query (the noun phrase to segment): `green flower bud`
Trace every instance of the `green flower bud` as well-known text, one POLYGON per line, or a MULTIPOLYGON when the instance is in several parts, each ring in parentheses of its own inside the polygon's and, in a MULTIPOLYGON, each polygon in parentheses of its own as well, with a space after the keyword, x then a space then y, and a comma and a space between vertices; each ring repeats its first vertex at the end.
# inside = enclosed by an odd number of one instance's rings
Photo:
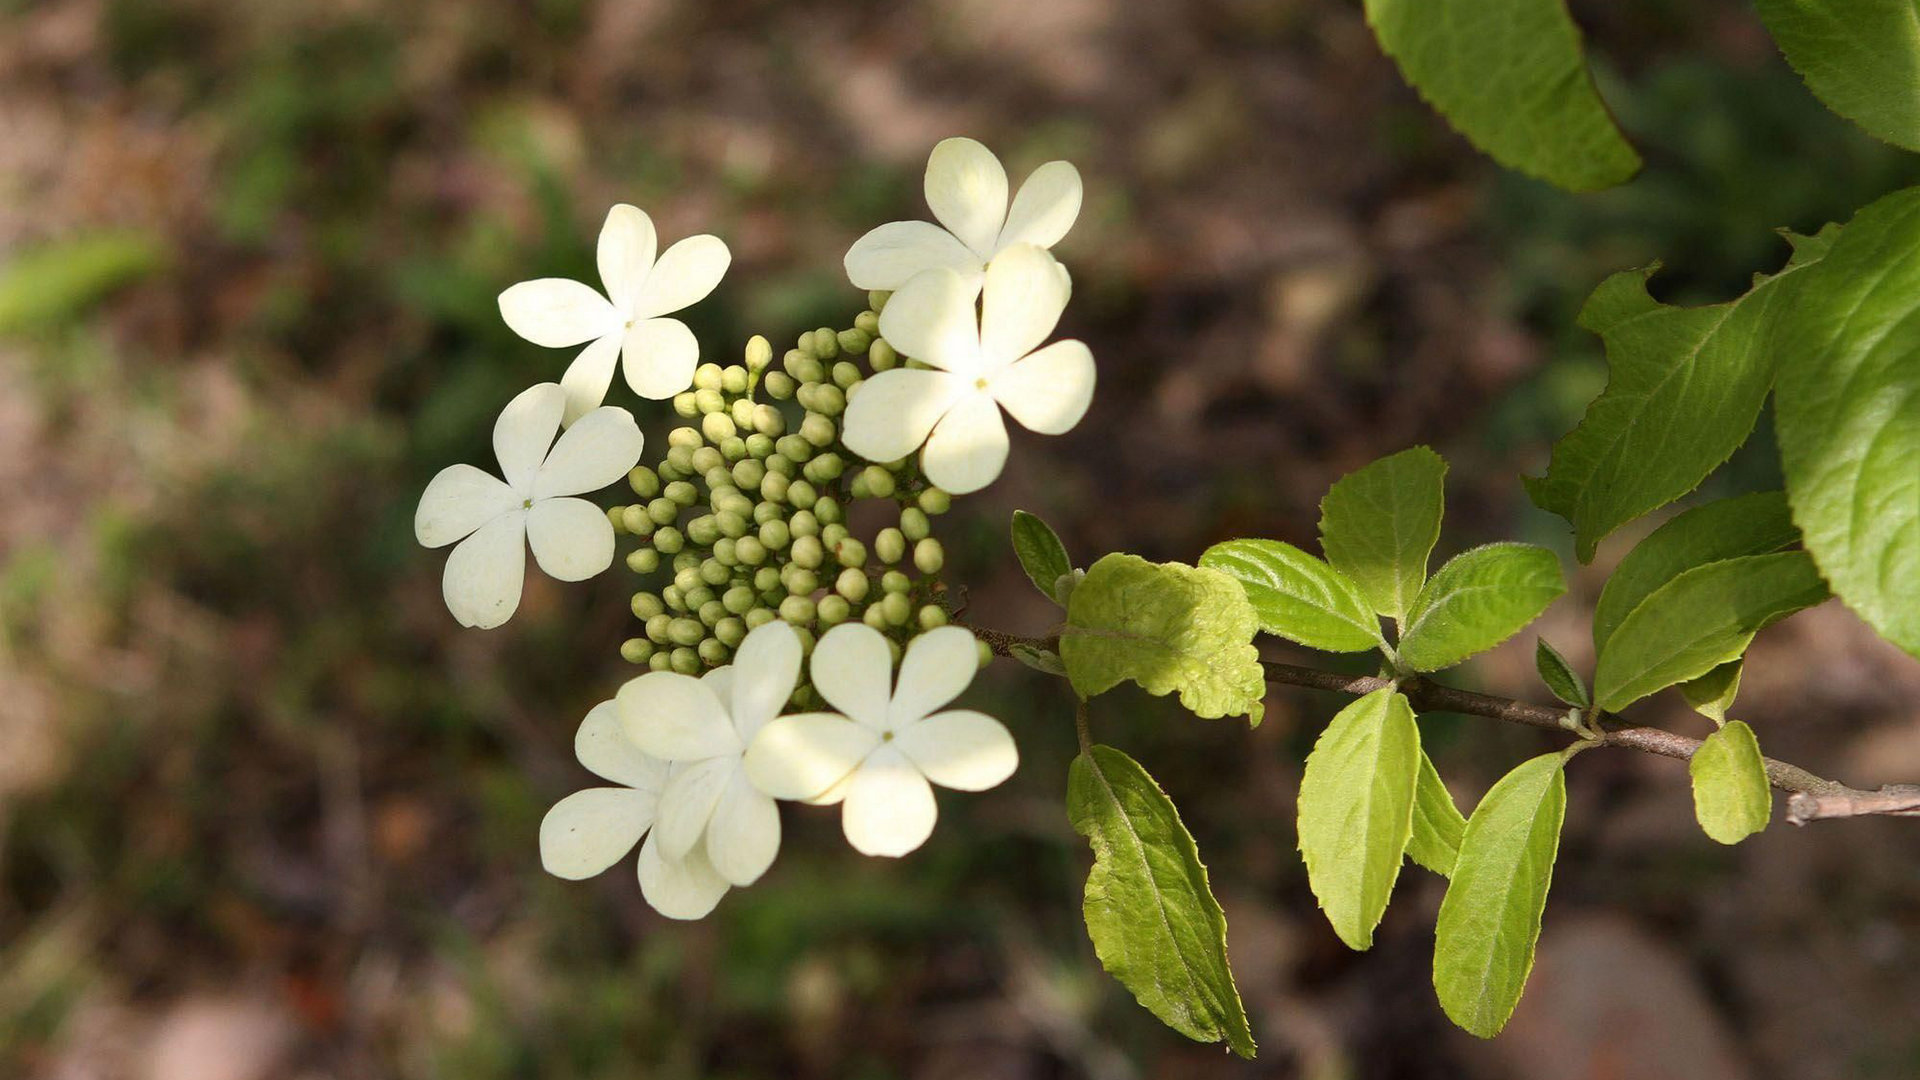
POLYGON ((673 395, 672 404, 674 412, 681 417, 691 419, 698 417, 700 412, 694 391, 689 390, 673 395))
POLYGON ((683 426, 672 429, 668 434, 668 445, 673 448, 684 447, 690 450, 703 444, 704 440, 696 428, 683 426))
POLYGON ((697 651, 700 658, 707 667, 718 667, 724 665, 731 657, 731 650, 721 641, 713 636, 701 641, 697 651))
POLYGON ((743 615, 755 606, 756 593, 747 585, 736 585, 727 589, 722 595, 720 599, 726 611, 734 615, 743 615))
POLYGON ((801 437, 812 446, 822 448, 832 445, 839 434, 831 419, 817 412, 812 412, 805 417, 799 430, 801 437))
POLYGON ((733 500, 728 500, 730 508, 716 515, 720 532, 726 537, 737 540, 745 536, 749 527, 747 517, 732 507, 736 505, 733 500))
POLYGON ((976 644, 978 669, 984 669, 990 665, 994 655, 987 641, 977 639, 976 644))
POLYGON ((680 647, 673 650, 671 665, 673 671, 685 675, 696 675, 700 672, 702 664, 697 652, 692 647, 680 647))
POLYGON ((882 575, 881 584, 883 591, 892 594, 904 594, 910 591, 912 587, 911 579, 903 572, 896 570, 889 570, 882 575))
POLYGON ((691 507, 697 500, 698 494, 696 488, 691 483, 684 481, 676 481, 667 485, 663 492, 665 498, 680 507, 691 507))
POLYGON ((691 450, 689 455, 690 471, 698 475, 703 475, 717 468, 725 468, 729 464, 716 448, 708 446, 701 446, 691 450))
POLYGON ((738 429, 750 433, 753 428, 752 420, 755 404, 749 399, 743 397, 732 402, 728 409, 727 414, 738 429))
POLYGON ((944 550, 939 540, 929 537, 917 542, 914 547, 913 560, 915 567, 923 573, 929 575, 938 574, 944 564, 944 550))
POLYGON ((806 463, 804 474, 808 480, 817 485, 828 483, 842 475, 844 471, 844 460, 837 452, 825 452, 806 463))
POLYGON ((745 440, 737 435, 720 440, 719 447, 722 458, 730 464, 748 457, 748 451, 745 440))
POLYGON ((951 508, 952 496, 944 490, 936 487, 929 487, 920 492, 917 499, 918 507, 927 514, 937 516, 945 513, 951 508))
POLYGON ((650 574, 656 571, 660 565, 660 559, 658 551, 650 547, 643 547, 629 552, 626 558, 626 564, 631 571, 638 574, 650 574))
POLYGON ((681 444, 670 449, 659 471, 663 480, 670 480, 692 474, 693 468, 691 463, 693 448, 681 444))
POLYGON ((878 314, 874 311, 869 310, 859 313, 854 320, 854 327, 865 332, 871 339, 879 336, 878 323, 878 314))
POLYGON ((764 562, 768 554, 767 548, 754 536, 742 536, 736 542, 736 553, 741 563, 750 566, 755 566, 764 562))
POLYGON ((695 404, 702 417, 702 431, 706 438, 713 439, 712 435, 707 433, 704 423, 704 416, 721 413, 726 407, 725 399, 718 389, 700 389, 695 392, 695 404))
POLYGON ((816 603, 816 615, 821 625, 830 627, 845 621, 851 614, 851 606, 845 598, 839 595, 828 595, 816 603))
POLYGON ((820 538, 809 535, 794 540, 789 555, 790 561, 795 565, 811 569, 819 567, 824 559, 824 549, 820 538))
POLYGON ((777 473, 790 480, 797 474, 798 467, 793 459, 777 453, 765 459, 764 464, 770 473, 777 473))
POLYGON ((786 476, 778 472, 770 471, 763 479, 760 489, 762 497, 768 500, 779 502, 785 501, 790 482, 786 476))
POLYGON ((891 290, 870 290, 868 294, 868 307, 877 314, 882 312, 891 294, 891 290))
POLYGON ((798 509, 809 509, 817 500, 817 493, 813 485, 804 479, 790 481, 786 494, 786 499, 789 504, 798 509))
POLYGON ((727 615, 727 611, 719 600, 711 600, 701 605, 697 613, 698 620, 705 626, 710 628, 727 615))
POLYGON ((848 537, 849 531, 844 525, 837 522, 822 527, 819 539, 824 548, 830 551, 835 549, 844 540, 848 537))
POLYGON ((865 566, 868 552, 865 544, 857 538, 848 536, 841 539, 833 548, 836 559, 843 567, 856 568, 865 566))
POLYGON ((755 526, 763 526, 769 523, 778 522, 784 525, 784 509, 778 504, 767 502, 754 503, 751 517, 755 526))
POLYGON ((906 595, 902 593, 889 592, 879 600, 878 606, 888 626, 893 627, 904 626, 912 616, 912 607, 906 595))
POLYGON ((749 427, 756 432, 776 439, 785 433, 785 417, 778 408, 768 404, 750 404, 748 419, 742 423, 742 427, 749 427))
POLYGON ((641 664, 647 662, 654 651, 654 644, 643 638, 630 638, 623 642, 620 648, 620 653, 624 661, 633 664, 641 664))
POLYGON ((699 364, 694 373, 692 385, 698 390, 706 390, 719 391, 722 383, 722 370, 718 364, 710 362, 699 364))
POLYGON ((812 621, 815 611, 814 602, 808 597, 803 595, 791 595, 782 601, 778 609, 780 618, 792 624, 804 624, 812 621))
POLYGON ((823 526, 842 522, 844 518, 843 509, 839 503, 829 499, 822 498, 817 501, 812 509, 815 516, 823 526))
POLYGON ((750 384, 750 376, 749 371, 746 367, 739 365, 730 365, 722 370, 721 376, 721 388, 724 393, 731 395, 740 395, 746 393, 750 384))
POLYGON ((650 617, 645 624, 645 633, 648 639, 658 644, 664 644, 670 641, 669 631, 673 620, 673 616, 663 613, 650 617))
MULTIPOLYGON (((651 500, 647 505, 647 514, 657 525, 664 526, 672 524, 679 516, 681 504, 670 498, 663 496, 651 500)), ((684 483, 677 480, 675 483, 684 483)))
POLYGON ((795 463, 804 463, 814 455, 814 446, 799 434, 784 435, 776 440, 775 447, 777 453, 795 463))
POLYGON ((757 504, 752 500, 732 490, 715 497, 714 501, 717 508, 716 515, 732 514, 741 517, 743 521, 752 515, 757 504))
POLYGON ((879 465, 868 465, 860 474, 868 491, 876 498, 888 498, 894 493, 895 485, 893 475, 885 468, 879 465))
POLYGON ((694 588, 686 591, 684 595, 687 609, 691 611, 696 611, 703 605, 716 598, 714 590, 704 583, 694 588))
POLYGON ((889 527, 878 532, 874 542, 874 552, 881 562, 891 565, 897 563, 906 555, 906 540, 901 529, 889 527))
POLYGON ((776 519, 762 522, 757 533, 760 542, 766 549, 776 551, 784 549, 791 540, 789 526, 784 522, 776 519))
POLYGON ((819 360, 805 354, 789 351, 786 369, 788 374, 800 384, 816 383, 825 378, 825 368, 819 360))
POLYGON ((625 535, 624 516, 625 506, 612 506, 605 511, 609 522, 613 528, 616 536, 625 535))
POLYGON ((917 542, 926 538, 930 532, 930 523, 925 512, 917 507, 907 507, 900 512, 900 530, 906 539, 917 542))
POLYGON ((865 599, 870 589, 870 580, 863 569, 848 567, 840 572, 835 581, 834 591, 850 602, 859 602, 865 599))
POLYGON ((773 439, 763 434, 756 433, 745 438, 744 443, 749 457, 757 460, 767 458, 773 454, 774 450, 773 439))
POLYGON ((705 637, 705 626, 696 618, 676 617, 668 628, 668 637, 674 644, 684 646, 693 646, 705 637))
POLYGON ((831 360, 839 355, 840 349, 838 337, 836 331, 829 327, 819 327, 813 333, 813 351, 815 355, 825 360, 831 360))
POLYGON ((921 607, 918 613, 917 620, 922 631, 934 629, 948 624, 949 619, 946 611, 938 605, 929 604, 921 607))
POLYGON ((660 490, 660 482, 656 472, 644 465, 637 465, 628 472, 628 483, 634 493, 644 499, 649 499, 658 495, 660 490))
POLYGON ((688 610, 682 587, 675 584, 669 584, 662 589, 660 594, 666 607, 674 612, 684 612, 688 610))
POLYGON ((650 535, 654 525, 647 505, 636 504, 621 508, 622 531, 634 535, 650 535))
POLYGON ((662 526, 655 531, 652 537, 653 544, 662 553, 670 555, 678 553, 683 545, 683 539, 679 531, 671 526, 662 526))
POLYGON ((633 593, 630 604, 633 615, 644 622, 665 611, 665 604, 658 595, 646 592, 633 593))
POLYGON ((813 570, 795 565, 790 565, 783 570, 784 583, 789 596, 808 596, 818 589, 818 578, 813 570))
POLYGON ((702 581, 698 564, 677 570, 672 581, 672 586, 684 593, 699 586, 702 581))
POLYGON ((891 344, 883 339, 877 339, 869 346, 868 361, 870 366, 876 373, 892 369, 899 364, 899 356, 891 344))
MULTIPOLYGON (((838 416, 844 411, 846 403, 845 393, 842 388, 831 383, 822 383, 817 386, 809 408, 813 411, 828 417, 838 416)), ((818 443, 823 446, 829 443, 818 443)), ((805 432, 804 424, 801 432, 805 432)))
POLYGON ((772 348, 768 339, 761 335, 756 334, 750 338, 745 347, 744 356, 745 368, 752 373, 758 373, 764 371, 772 361, 772 348))
POLYGON ((699 581, 707 585, 716 587, 726 583, 732 576, 729 566, 718 557, 718 550, 716 544, 716 556, 702 563, 698 571, 699 581))
POLYGON ((671 654, 669 650, 661 649, 656 649, 647 662, 649 668, 653 671, 666 671, 671 670, 671 654))
POLYGON ((686 522, 685 535, 695 546, 710 547, 719 536, 719 529, 716 521, 712 515, 703 515, 686 522))
POLYGON ((781 568, 770 566, 763 566, 754 572, 752 587, 759 593, 765 593, 777 590, 785 591, 781 568))
POLYGON ((737 430, 733 420, 723 412, 716 411, 705 416, 702 422, 702 431, 708 439, 716 443, 737 434, 737 430))
POLYGON ((831 370, 831 377, 835 386, 843 391, 861 381, 863 377, 859 367, 850 361, 842 361, 835 364, 831 370))
POLYGON ((777 615, 774 610, 766 607, 757 607, 747 613, 743 618, 743 622, 749 632, 776 619, 777 615))
POLYGON ((703 561, 703 557, 699 552, 692 550, 682 550, 674 555, 671 563, 672 571, 676 574, 684 570, 692 569, 696 570, 703 561))
POLYGON ((817 500, 812 510, 802 510, 794 513, 789 521, 790 534, 795 538, 818 535, 820 530, 817 512, 821 506, 826 504, 826 500, 817 500))
POLYGON ((771 397, 777 400, 788 400, 794 396, 798 385, 795 379, 787 373, 779 371, 769 371, 763 377, 763 385, 771 397))
POLYGON ((877 603, 867 607, 863 612, 862 621, 867 625, 877 630, 885 631, 887 627, 886 617, 881 605, 877 603))
POLYGON ((740 617, 729 616, 716 623, 713 629, 714 637, 729 649, 737 648, 743 639, 747 631, 746 625, 740 617))
POLYGON ((837 336, 838 345, 842 353, 856 355, 866 352, 873 338, 872 334, 857 327, 841 331, 837 336))

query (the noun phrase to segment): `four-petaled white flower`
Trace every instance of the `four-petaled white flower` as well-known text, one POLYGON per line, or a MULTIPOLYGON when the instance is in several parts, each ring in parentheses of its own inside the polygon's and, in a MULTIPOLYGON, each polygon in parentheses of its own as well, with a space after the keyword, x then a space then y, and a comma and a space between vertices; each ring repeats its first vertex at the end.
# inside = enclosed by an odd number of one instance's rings
POLYGON ((930 834, 938 813, 929 782, 964 791, 982 791, 1005 781, 1016 769, 1019 755, 1010 734, 998 720, 971 710, 941 710, 969 685, 979 665, 973 634, 959 627, 942 627, 920 635, 909 644, 894 684, 889 644, 878 631, 859 623, 846 623, 827 632, 814 648, 810 669, 814 688, 843 714, 813 713, 780 717, 765 725, 752 740, 745 758, 746 773, 759 790, 780 798, 824 802, 843 798, 842 828, 853 847, 868 855, 901 856, 919 847, 930 834))
POLYGON ((555 805, 541 822, 539 837, 542 864, 549 873, 568 880, 581 880, 603 872, 641 843, 637 875, 644 899, 662 914, 675 919, 698 919, 710 912, 729 887, 697 847, 677 861, 663 856, 656 829, 662 792, 671 782, 676 768, 636 748, 621 726, 615 701, 607 701, 591 710, 576 734, 575 751, 580 763, 593 773, 620 786, 588 788, 572 794, 555 805))
POLYGON ((930 155, 924 181, 926 201, 943 227, 920 221, 893 222, 874 228, 853 245, 844 258, 850 282, 861 289, 897 290, 922 271, 939 268, 954 271, 977 290, 983 268, 1005 249, 1023 243, 1051 249, 1071 229, 1082 204, 1082 183, 1076 168, 1065 160, 1040 165, 1024 182, 1008 207, 1008 178, 999 160, 983 144, 968 138, 948 138, 937 145, 930 155))
POLYGON ((644 752, 674 763, 677 770, 664 787, 654 832, 668 860, 686 859, 704 846, 704 856, 723 880, 738 886, 750 885, 766 871, 777 853, 781 838, 781 821, 774 800, 750 783, 741 762, 747 747, 759 731, 783 709, 795 689, 802 657, 801 642, 790 624, 774 620, 749 633, 736 651, 734 664, 699 679, 671 672, 652 672, 629 681, 617 694, 620 719, 631 741, 644 752))
POLYGON ((564 422, 570 424, 603 402, 618 355, 628 384, 641 398, 666 399, 690 386, 698 360, 698 343, 681 320, 663 317, 703 299, 716 287, 731 261, 726 243, 709 234, 682 239, 655 258, 657 239, 650 217, 635 207, 621 203, 610 210, 598 240, 597 262, 606 295, 571 279, 547 278, 518 283, 499 295, 501 316, 517 334, 539 345, 558 348, 589 342, 560 380, 568 395, 564 422))
POLYGON ((614 552, 614 532, 605 511, 588 500, 570 497, 598 490, 624 477, 640 458, 644 438, 629 413, 618 407, 600 407, 585 415, 555 442, 566 398, 558 384, 542 382, 520 393, 502 411, 493 430, 493 444, 505 481, 464 463, 446 467, 431 480, 418 505, 415 523, 417 541, 430 549, 461 541, 446 562, 442 591, 449 609, 462 625, 489 629, 505 623, 517 609, 521 596, 528 545, 543 572, 561 581, 582 581, 608 568, 614 552))
POLYGON ((1061 434, 1077 424, 1089 405, 1095 382, 1094 359, 1084 342, 1068 339, 1038 348, 1054 330, 1071 290, 1066 272, 1046 251, 1022 243, 999 253, 986 270, 980 313, 976 320, 973 287, 951 270, 937 269, 919 274, 893 295, 880 315, 880 333, 901 352, 940 370, 895 368, 868 378, 847 406, 843 435, 846 446, 871 461, 895 461, 925 444, 922 465, 931 482, 957 495, 989 485, 1001 472, 1009 449, 1001 408, 1028 429, 1043 434, 1061 434))

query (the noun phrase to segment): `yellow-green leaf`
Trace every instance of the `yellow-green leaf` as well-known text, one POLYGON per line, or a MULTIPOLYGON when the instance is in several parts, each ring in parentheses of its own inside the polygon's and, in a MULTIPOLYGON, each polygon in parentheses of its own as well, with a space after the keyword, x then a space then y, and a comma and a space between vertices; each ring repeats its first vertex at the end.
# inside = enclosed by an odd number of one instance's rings
POLYGON ((1708 836, 1721 844, 1734 844, 1766 828, 1770 816, 1772 799, 1764 761, 1751 727, 1734 719, 1708 737, 1695 752, 1689 763, 1697 821, 1708 836))
POLYGON ((1566 590, 1557 557, 1542 547, 1516 543, 1496 543, 1469 550, 1449 561, 1426 583, 1405 619, 1399 650, 1401 658, 1416 671, 1435 671, 1454 665, 1509 638, 1541 614, 1549 604, 1566 590))
POLYGON ((1357 698, 1340 711, 1323 731, 1307 759, 1298 797, 1298 839, 1312 889, 1334 930, 1349 947, 1361 951, 1371 947, 1373 931, 1387 908, 1411 833, 1421 756, 1418 728, 1407 698, 1388 687, 1357 698))
POLYGON ((1403 615, 1425 582, 1429 556, 1441 532, 1446 462, 1429 447, 1417 446, 1372 462, 1335 482, 1321 502, 1320 534, 1327 563, 1347 577, 1378 614, 1397 619, 1403 615))
POLYGON ((1420 770, 1416 790, 1412 832, 1406 853, 1418 864, 1442 876, 1451 876, 1466 822, 1427 753, 1421 752, 1420 770))
POLYGON ((1383 642, 1378 618, 1350 579, 1321 560, 1285 542, 1257 539, 1238 539, 1214 545, 1201 555, 1200 565, 1228 574, 1242 584, 1264 631, 1315 648, 1333 652, 1359 652, 1379 647, 1383 642))

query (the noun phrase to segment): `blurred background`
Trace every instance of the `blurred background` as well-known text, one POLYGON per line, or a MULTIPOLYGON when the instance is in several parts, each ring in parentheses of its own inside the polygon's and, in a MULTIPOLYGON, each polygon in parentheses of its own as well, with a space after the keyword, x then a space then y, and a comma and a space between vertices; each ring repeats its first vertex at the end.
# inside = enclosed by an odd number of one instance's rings
MULTIPOLYGON (((1005 522, 1017 506, 1049 518, 1082 564, 1111 549, 1191 561, 1208 542, 1249 533, 1309 544, 1325 485, 1374 456, 1427 441, 1452 461, 1444 555, 1499 537, 1570 547, 1564 523, 1531 510, 1519 485, 1605 382, 1603 357, 1572 316, 1604 273, 1666 259, 1655 291, 1676 303, 1723 300, 1786 257, 1774 227, 1810 230, 1920 176, 1920 160, 1872 142, 1811 99, 1742 2, 1575 1, 1608 94, 1649 165, 1625 188, 1574 198, 1496 168, 1447 130, 1400 82, 1351 3, 1334 0, 526 1, 0 0, 0 1077, 111 1080, 749 1078, 1891 1078, 1920 1076, 1920 826, 1888 819, 1776 827, 1733 850, 1693 826, 1684 768, 1615 751, 1580 758, 1537 971, 1508 1033, 1482 1044, 1448 1026, 1427 983, 1438 877, 1410 868, 1372 953, 1346 952, 1316 913, 1290 826, 1301 760, 1336 700, 1278 690, 1262 727, 1195 720, 1138 693, 1102 699, 1097 734, 1141 759, 1182 807, 1230 916, 1232 956, 1263 1053, 1249 1064, 1167 1032, 1099 970, 1078 917, 1087 853, 1062 811, 1072 723, 1060 686, 1004 661, 974 691, 1021 739, 1022 770, 992 794, 944 800, 934 840, 901 864, 852 854, 830 813, 789 811, 786 849, 770 875, 698 925, 668 923, 643 905, 627 863, 587 884, 543 875, 534 836, 548 805, 591 780, 570 754, 578 720, 627 677, 625 571, 565 589, 536 574, 507 628, 462 632, 439 600, 441 556, 413 545, 410 515, 427 478, 456 460, 491 466, 490 421, 515 390, 558 375, 571 354, 527 345, 501 325, 493 298, 512 281, 554 273, 590 279, 598 223, 616 200, 648 208, 666 238, 715 231, 736 253, 724 286, 690 313, 709 356, 734 357, 748 336, 848 325, 865 302, 840 276, 843 250, 874 223, 925 214, 918 177, 933 142, 963 132, 997 149, 1015 177, 1056 156, 1078 163, 1088 202, 1061 254, 1077 280, 1064 331, 1089 340, 1102 367, 1094 409, 1069 437, 1017 439, 1008 473, 938 524, 981 622, 1038 634, 1054 619, 1011 560, 1005 522)), ((1762 635, 1740 710, 1774 754, 1859 785, 1920 778, 1920 670, 1831 604, 1762 635)), ((1466 806, 1511 765, 1558 739, 1444 715, 1424 720, 1429 748, 1466 806)), ((1606 572, 1647 524, 1609 542, 1542 626, 1579 665, 1592 661, 1584 621, 1606 572)), ((1462 682, 1539 700, 1528 635, 1460 674, 1462 682)), ((1766 426, 1708 493, 1777 483, 1766 426)), ((1698 735, 1704 723, 1662 700, 1638 715, 1698 735)), ((636 408, 657 439, 667 410, 636 408)))

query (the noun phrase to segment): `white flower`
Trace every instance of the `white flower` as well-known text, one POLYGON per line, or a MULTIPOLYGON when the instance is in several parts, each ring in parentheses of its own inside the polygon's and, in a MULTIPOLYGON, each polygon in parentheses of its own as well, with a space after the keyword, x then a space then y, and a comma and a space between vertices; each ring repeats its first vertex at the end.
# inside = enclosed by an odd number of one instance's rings
POLYGON ((562 581, 584 580, 607 568, 614 553, 614 532, 604 510, 585 499, 566 497, 598 490, 622 478, 639 460, 644 440, 629 412, 616 406, 594 409, 555 442, 565 398, 558 384, 542 383, 525 390, 509 403, 496 422, 492 442, 506 481, 466 464, 452 465, 435 476, 424 492, 415 515, 416 538, 431 549, 460 541, 446 564, 442 590, 449 609, 462 625, 489 629, 505 623, 517 609, 522 589, 527 545, 545 574, 562 581))
POLYGON ((1067 161, 1052 161, 1037 168, 1022 185, 1008 208, 1008 180, 1000 161, 981 143, 967 138, 948 138, 937 145, 930 156, 924 179, 926 201, 944 228, 920 221, 893 222, 875 228, 855 243, 844 258, 850 282, 861 289, 898 290, 919 272, 940 267, 957 272, 976 289, 983 269, 999 252, 1021 242, 1049 249, 1068 233, 1080 210, 1083 188, 1077 170, 1067 161))
POLYGON ((1094 390, 1095 368, 1089 348, 1075 339, 1036 348, 1053 332, 1071 289, 1065 270, 1044 250, 1022 243, 999 254, 986 269, 981 312, 976 322, 972 286, 951 270, 931 270, 916 277, 894 294, 880 314, 880 333, 901 352, 941 370, 895 368, 870 377, 847 405, 843 436, 846 446, 869 460, 884 462, 904 457, 925 443, 922 465, 930 481, 956 495, 980 489, 998 477, 1008 453, 1008 437, 1000 413, 1002 407, 1030 431, 1056 435, 1071 429, 1084 415, 1094 390))
POLYGON ((776 620, 753 630, 742 642, 730 667, 720 668, 700 679, 671 672, 652 672, 629 681, 616 695, 621 721, 632 743, 651 755, 675 763, 676 771, 664 788, 654 833, 667 860, 688 859, 704 847, 704 856, 721 877, 737 887, 752 884, 768 869, 781 842, 781 823, 775 802, 749 782, 741 762, 747 746, 762 727, 779 713, 795 690, 803 648, 791 625, 776 620))
POLYGON ((606 295, 571 279, 547 278, 518 283, 499 295, 501 316, 517 334, 539 345, 558 348, 589 342, 560 380, 568 395, 564 423, 570 424, 603 401, 618 355, 630 387, 642 398, 667 399, 689 387, 698 361, 698 345, 689 328, 680 320, 663 317, 703 299, 715 288, 731 262, 728 247, 715 236, 701 234, 678 241, 655 259, 657 240, 652 220, 638 208, 621 203, 610 210, 598 240, 597 263, 606 295))
POLYGON ((878 631, 859 623, 846 623, 826 632, 814 649, 810 668, 814 688, 843 714, 819 713, 784 716, 764 726, 746 751, 746 771, 756 788, 780 798, 824 802, 843 797, 842 823, 847 838, 856 849, 868 855, 901 856, 917 848, 930 836, 937 810, 929 782, 957 790, 981 791, 1003 782, 1017 768, 1018 754, 1011 736, 998 720, 971 710, 938 711, 967 688, 978 667, 975 639, 959 627, 936 628, 911 641, 901 664, 897 684, 891 686, 892 661, 888 643, 878 631))
POLYGON ((588 788, 557 802, 542 821, 539 837, 542 862, 547 872, 570 881, 596 876, 627 855, 645 835, 638 862, 638 878, 644 899, 662 914, 675 919, 698 919, 710 912, 729 887, 696 848, 679 861, 664 859, 657 836, 648 832, 657 820, 662 790, 671 783, 674 767, 635 748, 622 729, 615 702, 607 701, 591 710, 576 735, 575 750, 580 763, 598 776, 623 786, 588 788))

